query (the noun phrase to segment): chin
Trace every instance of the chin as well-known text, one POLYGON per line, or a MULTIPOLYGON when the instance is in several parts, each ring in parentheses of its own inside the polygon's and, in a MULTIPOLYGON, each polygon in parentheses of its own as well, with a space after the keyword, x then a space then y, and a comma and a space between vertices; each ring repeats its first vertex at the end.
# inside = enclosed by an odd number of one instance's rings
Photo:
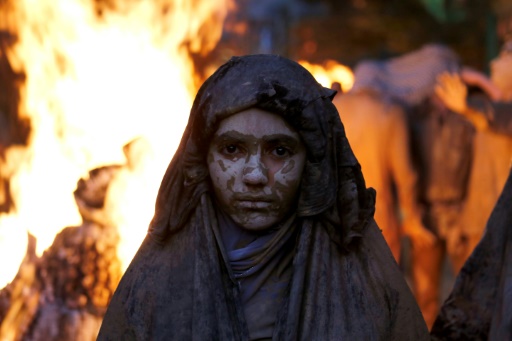
POLYGON ((280 220, 274 217, 262 217, 256 216, 251 218, 244 217, 240 219, 233 219, 239 226, 247 230, 254 231, 263 231, 272 227, 278 224, 280 220))

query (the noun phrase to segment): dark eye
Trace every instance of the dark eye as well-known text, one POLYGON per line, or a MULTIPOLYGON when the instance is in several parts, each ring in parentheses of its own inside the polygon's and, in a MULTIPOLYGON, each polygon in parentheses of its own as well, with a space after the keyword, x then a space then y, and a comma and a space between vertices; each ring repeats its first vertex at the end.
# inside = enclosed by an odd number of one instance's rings
POLYGON ((226 154, 231 154, 236 153, 238 149, 236 145, 228 145, 224 147, 226 154))
POLYGON ((277 156, 281 157, 286 156, 292 153, 286 148, 281 146, 279 146, 275 148, 273 153, 277 156))

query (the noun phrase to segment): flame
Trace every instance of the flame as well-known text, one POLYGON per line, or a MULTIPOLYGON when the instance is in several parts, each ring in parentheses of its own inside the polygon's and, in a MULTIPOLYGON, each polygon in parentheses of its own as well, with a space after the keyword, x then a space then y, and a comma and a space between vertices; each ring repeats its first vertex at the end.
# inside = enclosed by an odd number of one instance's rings
POLYGON ((300 64, 309 71, 322 86, 330 88, 333 82, 340 83, 342 91, 345 92, 349 91, 352 87, 354 83, 354 77, 353 73, 349 67, 340 64, 333 60, 329 60, 325 61, 322 65, 317 64, 313 64, 303 60, 300 60, 299 63, 300 64))
POLYGON ((193 97, 201 80, 197 78, 190 54, 205 55, 215 47, 221 36, 223 20, 232 5, 231 0, 211 1, 163 0, 141 1, 47 0, 14 0, 7 7, 10 28, 19 40, 6 54, 13 68, 26 75, 26 81, 21 90, 20 116, 29 118, 32 128, 27 147, 7 149, 3 173, 8 170, 15 209, 8 214, 0 215, 0 258, 9 259, 13 269, 1 268, 0 288, 12 280, 24 255, 28 231, 37 238, 37 254, 41 255, 62 228, 82 224, 73 196, 78 180, 91 169, 105 164, 126 164, 121 147, 137 137, 147 141, 140 146, 138 161, 141 165, 134 167, 126 166, 125 172, 118 176, 107 196, 108 214, 119 227, 122 239, 126 245, 124 264, 128 263, 145 233, 153 212, 153 207, 159 182, 178 144, 187 120, 193 97))

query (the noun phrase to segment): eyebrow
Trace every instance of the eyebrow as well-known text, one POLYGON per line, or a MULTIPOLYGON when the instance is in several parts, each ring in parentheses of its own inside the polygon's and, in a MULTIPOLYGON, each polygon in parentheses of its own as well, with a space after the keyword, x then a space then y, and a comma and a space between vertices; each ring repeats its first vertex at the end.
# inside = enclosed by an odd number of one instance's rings
POLYGON ((288 146, 293 148, 297 147, 300 143, 300 140, 292 136, 283 134, 276 134, 272 135, 268 135, 263 138, 263 139, 266 143, 273 144, 284 144, 288 146))
MULTIPOLYGON (((293 136, 285 134, 269 134, 271 135, 266 135, 262 137, 262 138, 265 143, 269 143, 273 144, 282 143, 287 145, 291 147, 295 147, 299 145, 301 141, 293 136)), ((235 131, 228 131, 219 135, 215 135, 212 141, 218 142, 235 141, 242 141, 254 137, 251 135, 245 134, 235 131)))

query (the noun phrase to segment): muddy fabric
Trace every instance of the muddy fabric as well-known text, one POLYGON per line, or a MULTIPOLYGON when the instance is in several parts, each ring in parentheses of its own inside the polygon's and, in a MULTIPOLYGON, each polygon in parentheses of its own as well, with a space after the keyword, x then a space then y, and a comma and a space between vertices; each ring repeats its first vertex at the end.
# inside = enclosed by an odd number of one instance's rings
POLYGON ((448 206, 461 203, 466 194, 467 183, 472 162, 473 149, 474 127, 466 120, 458 114, 437 108, 428 101, 421 105, 411 114, 412 140, 412 147, 415 163, 420 171, 420 200, 427 205, 443 205, 448 206))
POLYGON ((512 340, 512 334, 512 209, 512 173, 510 173, 504 189, 494 209, 486 227, 486 231, 482 239, 464 265, 457 278, 452 292, 443 305, 440 313, 432 329, 431 333, 434 340, 512 340))
POLYGON ((451 112, 427 111, 413 123, 413 148, 418 168, 423 170, 420 174, 420 198, 425 206, 425 225, 439 236, 438 242, 431 248, 413 247, 413 279, 416 296, 428 325, 431 326, 438 314, 440 293, 439 287, 443 265, 442 260, 446 254, 454 273, 458 272, 480 239, 487 220, 505 180, 511 154, 503 154, 508 145, 485 133, 475 133, 474 128, 461 117, 451 112))
MULTIPOLYGON (((474 130, 473 126, 458 114, 450 111, 433 95, 437 76, 444 72, 457 72, 459 68, 459 61, 456 55, 449 49, 440 45, 435 45, 430 48, 426 47, 393 60, 398 69, 402 60, 407 61, 406 65, 411 64, 411 77, 418 77, 412 83, 419 93, 410 104, 407 109, 411 141, 411 149, 413 162, 418 172, 418 201, 423 207, 423 222, 427 228, 437 235, 438 239, 433 246, 412 245, 412 275, 416 297, 428 326, 431 327, 439 311, 439 302, 440 274, 442 270, 442 259, 447 255, 453 267, 463 264, 465 254, 459 253, 460 245, 464 240, 461 234, 460 218, 467 191, 467 187, 472 163, 474 130), (413 60, 416 60, 418 71, 414 73, 413 60), (422 60, 429 60, 423 64, 422 60)), ((402 72, 407 72, 405 66, 402 72)))
POLYGON ((308 72, 298 64, 278 56, 254 55, 233 58, 221 67, 203 84, 196 97, 182 141, 163 179, 157 200, 155 213, 146 238, 123 278, 111 302, 100 331, 99 340, 250 340, 239 286, 231 267, 228 253, 217 231, 221 230, 209 181, 206 160, 208 146, 220 120, 248 108, 255 107, 280 115, 298 132, 307 150, 307 159, 302 179, 295 222, 296 233, 290 279, 276 317, 272 340, 387 340, 428 339, 428 333, 420 312, 373 218, 374 204, 374 191, 366 188, 359 166, 349 146, 337 111, 331 101, 334 92, 320 86, 308 72))

